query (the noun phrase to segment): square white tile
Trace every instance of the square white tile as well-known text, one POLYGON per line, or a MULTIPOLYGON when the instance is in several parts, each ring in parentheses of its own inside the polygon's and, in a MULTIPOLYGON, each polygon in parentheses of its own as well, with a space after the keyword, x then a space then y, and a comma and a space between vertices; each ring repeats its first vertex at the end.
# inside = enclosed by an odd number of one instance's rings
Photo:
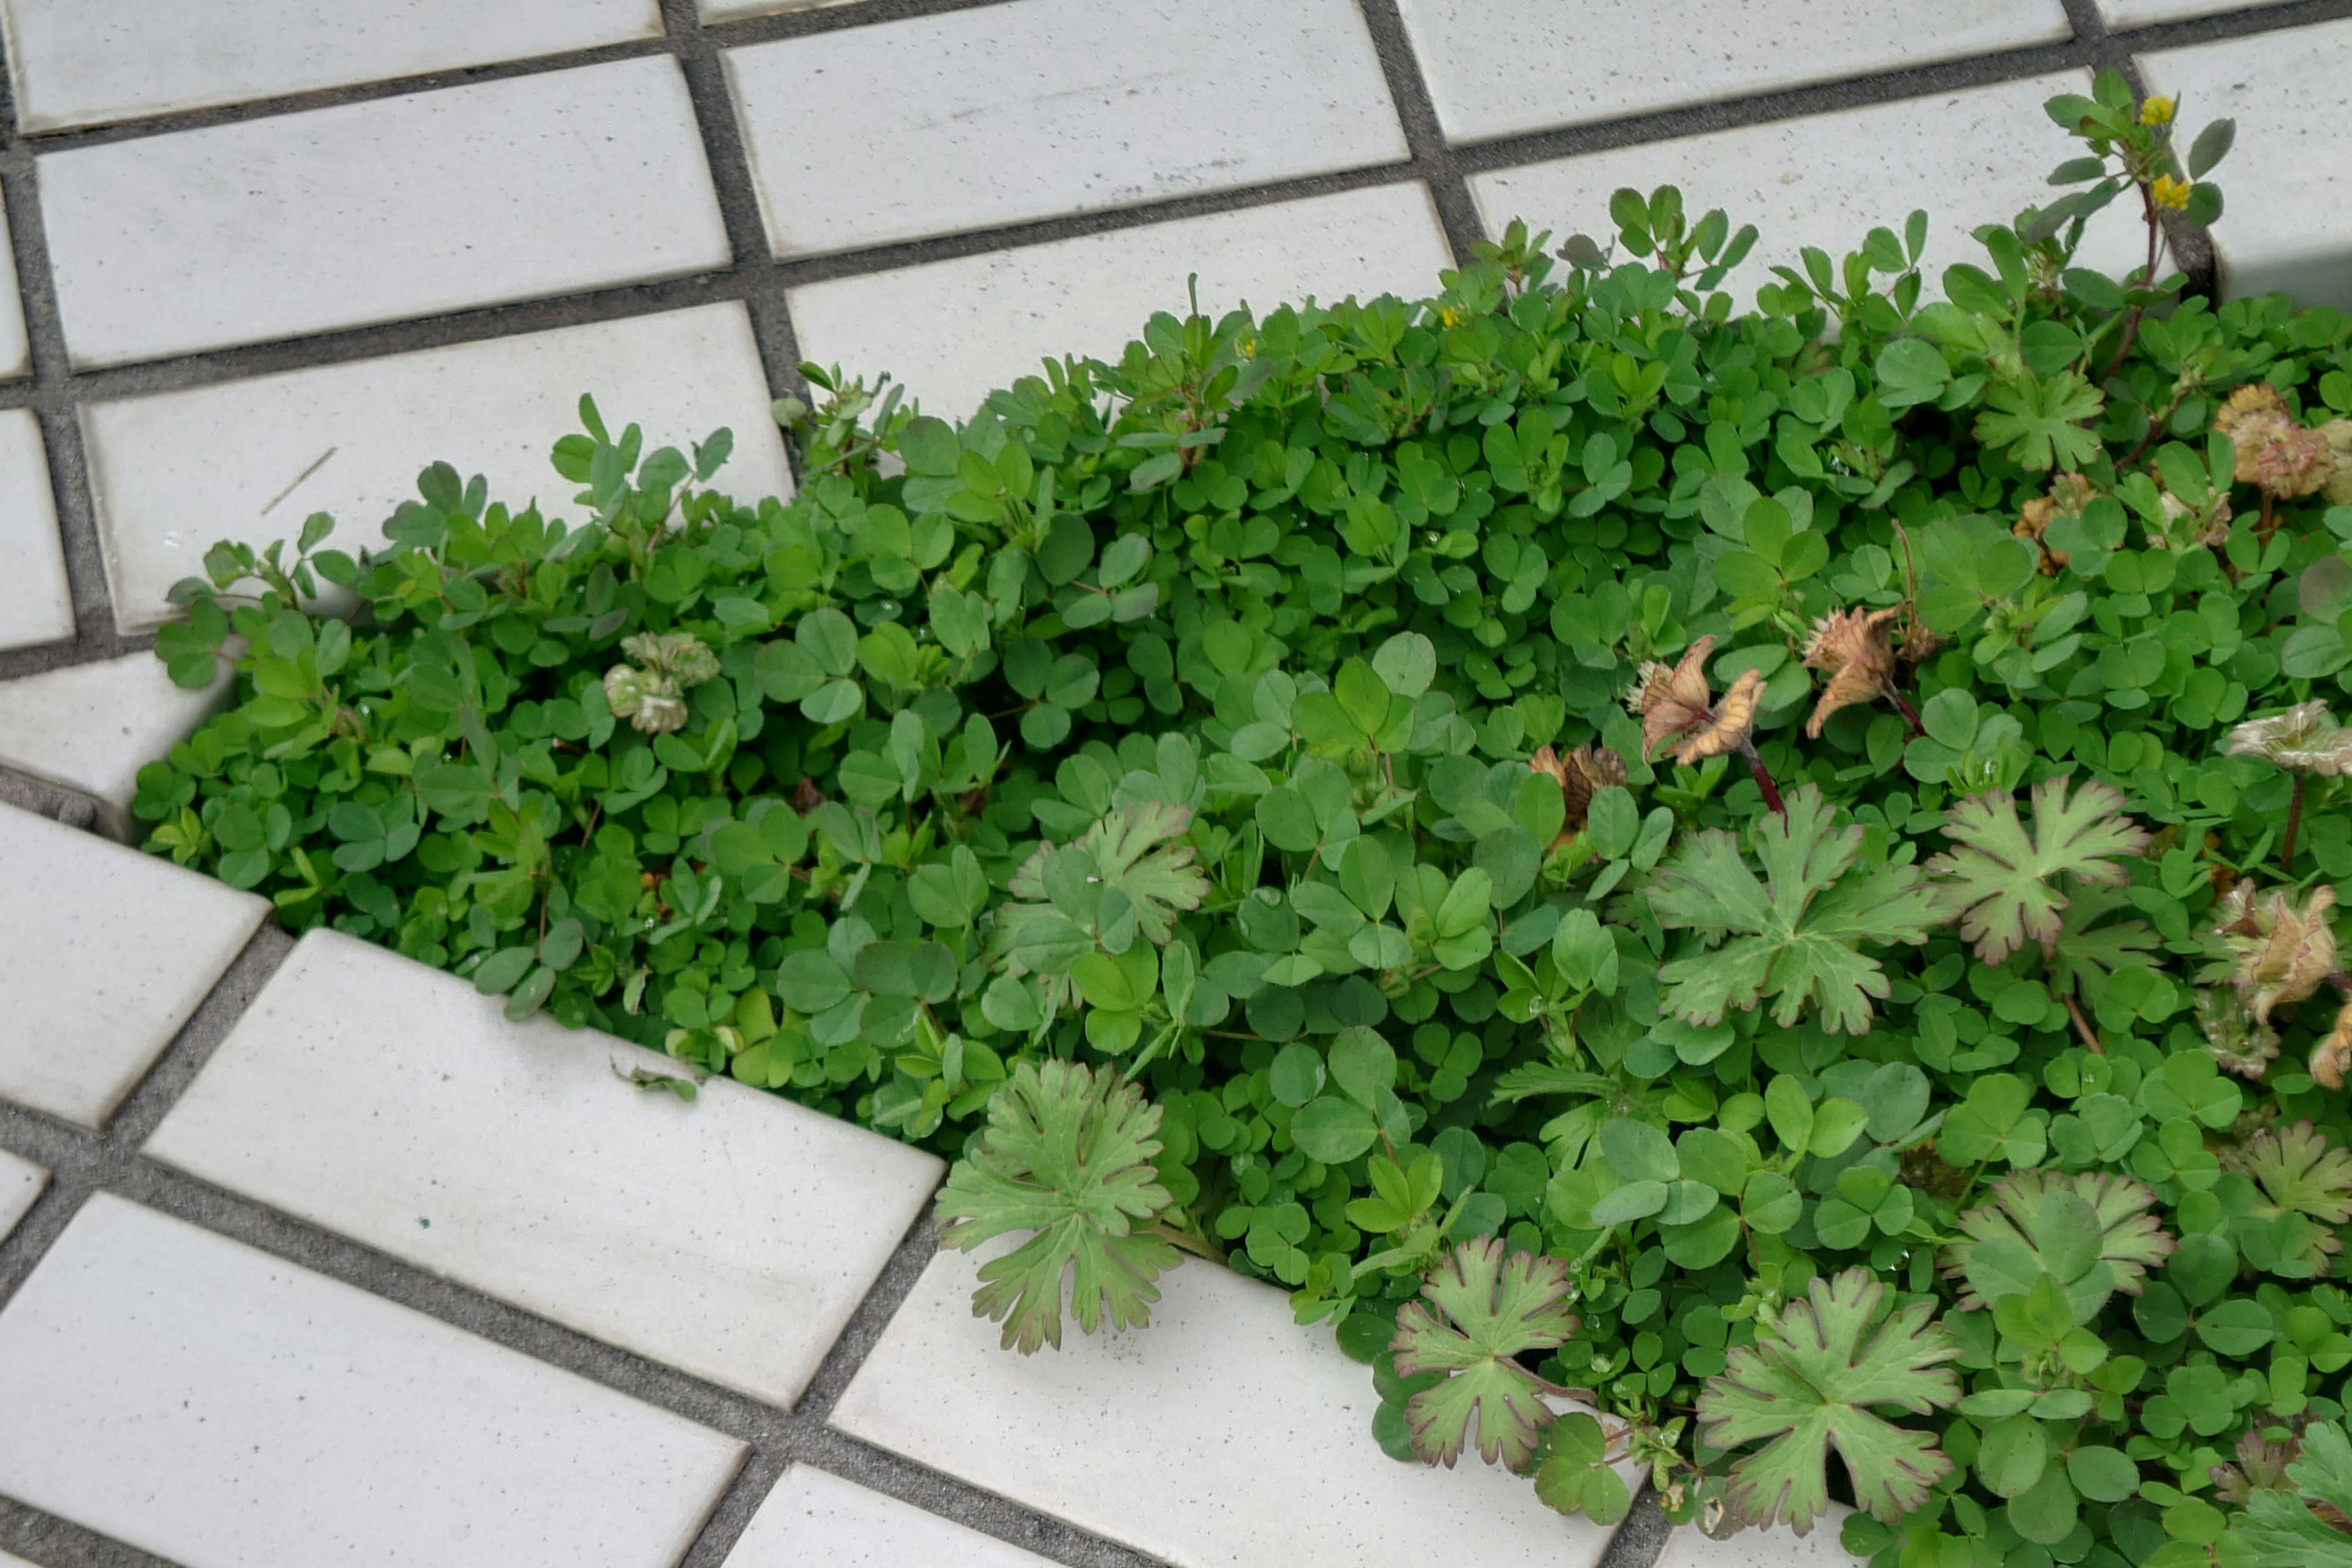
POLYGON ((659 0, 404 0, 400 4, 322 5, 310 0, 0 0, 20 129, 37 133, 605 46, 661 36, 659 0))
POLYGON ((850 1434, 1184 1568, 1334 1568, 1471 1562, 1495 1568, 1595 1568, 1613 1532, 1546 1509, 1525 1479, 1468 1458, 1453 1471, 1389 1459, 1370 1432, 1377 1399, 1370 1369, 1346 1359, 1327 1330, 1296 1325, 1285 1291, 1196 1260, 1164 1274, 1148 1328, 1088 1337, 1066 1325, 1063 1349, 1024 1356, 1000 1348, 1000 1326, 972 1313, 976 1260, 964 1253, 942 1253, 933 1260, 835 1408, 833 1425, 850 1434))
POLYGON ((2072 32, 2059 0, 1398 0, 1445 136, 1458 145, 1568 125, 1598 122, 2065 40, 2072 32))
POLYGON ((64 640, 75 635, 76 622, 38 417, 29 408, 0 412, 0 560, 8 563, 0 576, 0 651, 64 640))
POLYGON ((5 998, 7 1026, 0 1030, 0 1097, 87 1128, 100 1127, 163 1052, 252 936, 269 909, 267 900, 163 860, 16 808, 0 805, 0 998, 5 998))
POLYGON ((745 1451, 736 1440, 346 1285, 105 1193, 86 1204, 0 1314, 0 1492, 190 1568, 671 1568, 692 1543, 745 1451))
POLYGON ((125 363, 723 268, 731 259, 685 81, 674 59, 647 57, 40 154, 36 163, 66 343, 77 367, 125 363))
POLYGON ((80 412, 116 626, 126 635, 148 629, 175 614, 165 596, 174 582, 202 573, 203 553, 222 536, 257 545, 298 534, 308 515, 324 510, 339 521, 330 543, 351 552, 383 546, 381 526, 401 501, 415 498, 417 472, 436 459, 488 479, 490 496, 517 510, 535 497, 546 515, 582 521, 576 486, 562 479, 549 464, 554 440, 578 428, 577 398, 591 393, 614 432, 630 421, 644 426, 647 450, 667 444, 685 451, 722 425, 734 431, 735 448, 717 484, 741 500, 791 493, 792 478, 746 310, 730 302, 85 405, 80 412))
MULTIPOLYGON (((1675 184, 1691 216, 1721 206, 1733 226, 1755 223, 1760 235, 1749 257, 1723 284, 1746 309, 1775 263, 1799 267, 1801 247, 1817 245, 1836 261, 1860 247, 1872 226, 1884 226, 1901 235, 1912 209, 1931 215, 1924 276, 1932 294, 1945 268, 1962 260, 1986 265, 1970 230, 2053 197, 2045 177, 2071 146, 2040 107, 2056 92, 2088 90, 2086 75, 2063 74, 1618 149, 1475 175, 1469 183, 1486 228, 1497 235, 1514 216, 1559 237, 1581 231, 1606 247, 1616 238, 1607 205, 1613 189, 1675 184)), ((2095 220, 2080 254, 2084 263, 2118 273, 2141 263, 2145 230, 2120 203, 2095 220)))
POLYGON ((910 1505, 803 1464, 791 1468, 761 1504, 727 1560, 727 1568, 1048 1568, 1047 1560, 910 1505))
POLYGON ((119 838, 145 837, 148 829, 129 816, 139 770, 184 740, 218 706, 229 689, 226 673, 204 690, 187 690, 173 685, 163 663, 148 651, 59 668, 0 682, 0 764, 96 798, 106 831, 119 838))
MULTIPOLYGON (((47 1180, 47 1172, 5 1151, 0 1149, 0 1240, 5 1240, 44 1190, 47 1180)), ((10 1560, 0 1552, 0 1568, 6 1568, 10 1560)))
POLYGON ((679 1063, 592 1031, 568 1031, 544 1016, 518 1026, 467 982, 335 932, 307 935, 148 1142, 148 1156, 607 1342, 775 1405, 794 1402, 928 1199, 944 1167, 931 1155, 726 1079, 709 1080, 693 1104, 623 1081, 633 1068, 681 1075, 679 1063))
POLYGON ((1370 36, 1353 0, 1010 0, 1005 4, 815 34, 730 51, 726 58, 772 245, 778 256, 818 255, 1408 159, 1370 36))
POLYGON ((2326 305, 2352 312, 2352 114, 2347 114, 2347 82, 2352 82, 2352 18, 2145 55, 2139 60, 2152 89, 2177 96, 2184 140, 2217 117, 2237 120, 2235 146, 2212 176, 2224 191, 2225 211, 2212 228, 2224 298, 2241 298, 2284 290, 2302 305, 2326 305))
POLYGON ((1310 294, 1324 301, 1390 292, 1418 299, 1437 291, 1439 270, 1454 265, 1427 190, 1412 182, 1136 227, 800 287, 788 298, 801 352, 809 359, 869 377, 889 371, 936 415, 966 418, 992 390, 1038 372, 1040 359, 1066 353, 1115 358, 1156 310, 1186 311, 1186 277, 1199 275, 1201 308, 1213 317, 1246 301, 1261 314, 1310 294))
POLYGON ((5 212, 0 212, 0 380, 16 380, 31 374, 29 342, 23 313, 15 263, 15 255, 5 212))

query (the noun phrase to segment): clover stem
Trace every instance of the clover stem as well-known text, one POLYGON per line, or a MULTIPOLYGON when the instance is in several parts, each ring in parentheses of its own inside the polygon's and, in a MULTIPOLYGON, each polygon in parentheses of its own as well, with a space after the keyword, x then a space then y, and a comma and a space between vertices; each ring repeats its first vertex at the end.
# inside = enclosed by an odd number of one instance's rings
POLYGON ((1196 1256, 1222 1264, 1229 1261, 1224 1252, 1207 1242, 1161 1222, 1155 1221, 1144 1227, 1148 1231, 1196 1256))
POLYGON ((2069 987, 2063 998, 2075 1028, 2087 1048, 2094 1054, 2104 1056, 2104 1048, 2082 1010, 2074 988, 2069 987))
POLYGON ((1889 700, 1897 709, 1908 726, 1915 739, 1924 735, 1923 722, 1916 710, 1890 680, 1885 687, 1885 693, 1889 700))
POLYGON ((2299 772, 2294 774, 2290 805, 2281 848, 2281 866, 2283 877, 2292 880, 2292 865, 2305 798, 2305 777, 2299 772))
POLYGON ((2276 527, 2273 516, 2274 500, 2271 491, 2266 487, 2261 490, 2261 510, 2257 526, 2257 537, 2266 544, 2276 527))
POLYGON ((1781 796, 1751 741, 1743 744, 1741 750, 1750 769, 1751 774, 1762 794, 1769 807, 1774 812, 1786 817, 1786 808, 1781 796))

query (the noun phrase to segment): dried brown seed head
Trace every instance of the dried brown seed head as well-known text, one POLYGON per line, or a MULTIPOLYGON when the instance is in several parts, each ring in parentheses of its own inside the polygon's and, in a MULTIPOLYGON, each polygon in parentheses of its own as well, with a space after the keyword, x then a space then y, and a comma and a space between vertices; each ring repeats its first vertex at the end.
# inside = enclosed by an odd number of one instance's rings
POLYGON ((1818 739, 1828 718, 1842 708, 1873 700, 1893 689, 1894 656, 1887 627, 1902 612, 1899 606, 1866 612, 1853 609, 1832 612, 1816 622, 1802 656, 1805 667, 1831 673, 1807 724, 1808 736, 1818 739))
POLYGON ((1634 687, 1628 696, 1628 708, 1643 720, 1644 753, 1652 752, 1663 741, 1690 732, 1707 722, 1713 697, 1703 667, 1717 640, 1710 635, 1695 639, 1676 664, 1670 666, 1659 661, 1647 661, 1640 667, 1634 687))
POLYGON ((1599 788, 1627 784, 1627 774, 1622 759, 1612 750, 1584 744, 1562 757, 1548 745, 1538 750, 1529 761, 1529 771, 1553 778, 1561 787, 1564 808, 1563 826, 1549 847, 1557 848, 1586 826, 1591 799, 1599 788))
POLYGON ((2346 1070, 2352 1066, 2352 1001, 2340 1007, 2335 1025, 2329 1034, 2315 1046, 2308 1064, 2308 1071, 2314 1081, 2332 1090, 2344 1088, 2346 1070))
POLYGON ((2279 713, 2242 722, 2231 729, 2223 743, 2226 755, 2258 755, 2279 767, 2335 777, 2352 771, 2352 732, 2337 726, 2324 701, 2314 700, 2296 705, 2279 713))
POLYGON ((2251 881, 2241 881, 2221 905, 2215 929, 2236 959, 2230 976, 2255 1022, 2267 1026, 2273 1007, 2306 1000, 2336 967, 2336 942, 2326 915, 2336 900, 2332 886, 2316 886, 2298 909, 2282 889, 2258 899, 2251 881))

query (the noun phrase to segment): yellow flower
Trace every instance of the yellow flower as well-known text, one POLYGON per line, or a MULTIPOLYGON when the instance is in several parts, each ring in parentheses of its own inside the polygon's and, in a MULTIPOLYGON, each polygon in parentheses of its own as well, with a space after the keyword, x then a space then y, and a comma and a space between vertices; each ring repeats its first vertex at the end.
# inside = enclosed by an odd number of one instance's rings
POLYGON ((2160 175, 2153 182, 2150 194, 2157 205, 2175 210, 2184 209, 2188 203, 2191 188, 2189 184, 2168 174, 2160 175))
POLYGON ((2152 95, 2144 100, 2139 114, 2139 121, 2144 126, 2159 127, 2169 123, 2174 117, 2176 107, 2175 99, 2166 95, 2152 95))
POLYGON ((1439 314, 1442 324, 1448 329, 1459 327, 1465 319, 1463 313, 1456 308, 1450 306, 1441 308, 1439 314))

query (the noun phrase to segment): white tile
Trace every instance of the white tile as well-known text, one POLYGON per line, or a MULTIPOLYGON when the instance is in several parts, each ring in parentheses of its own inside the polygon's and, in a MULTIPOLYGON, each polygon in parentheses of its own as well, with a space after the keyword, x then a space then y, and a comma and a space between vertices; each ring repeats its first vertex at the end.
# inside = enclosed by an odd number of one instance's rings
POLYGON ((647 449, 668 443, 685 450, 723 425, 735 432, 734 453, 718 478, 719 488, 741 499, 791 494, 791 476, 748 316, 740 304, 730 302, 83 405, 81 415, 116 624, 126 634, 149 628, 174 614, 165 596, 173 582, 201 573, 204 552, 222 536, 258 545, 297 533, 308 514, 325 510, 339 520, 332 544, 352 551, 382 545, 381 522, 415 492, 416 473, 435 459, 489 479, 489 495, 517 509, 535 496, 545 512, 580 521, 571 503, 579 488, 555 475, 548 457, 556 438, 578 429, 577 398, 591 393, 614 432, 632 420, 646 428, 647 449))
POLYGON ((1065 1332, 1064 1348, 1024 1357, 1000 1348, 1000 1326, 972 1314, 975 1259, 944 1252, 930 1264, 835 1409, 832 1424, 855 1436, 1185 1568, 1281 1564, 1287 1568, 1403 1568, 1431 1562, 1474 1562, 1499 1568, 1592 1568, 1612 1532, 1545 1509, 1524 1479, 1469 1458, 1452 1471, 1388 1459, 1370 1433, 1377 1399, 1370 1370, 1347 1359, 1326 1331, 1295 1325, 1286 1292, 1208 1264, 1188 1262, 1164 1276, 1149 1327, 1117 1336, 1065 1332))
POLYGON ((0 651, 71 638, 77 627, 38 418, 29 408, 0 412, 0 556, 8 565, 0 574, 0 651))
POLYGON ((310 933, 274 976, 147 1144, 148 1155, 589 1334, 750 1394, 785 1405, 794 1401, 926 1201, 943 1167, 933 1156, 725 1079, 707 1082, 695 1104, 632 1088, 615 1076, 637 1066, 677 1075, 679 1064, 593 1032, 569 1031, 544 1017, 516 1026, 467 982, 333 932, 310 933))
POLYGON ((13 250, 5 212, 0 212, 0 380, 17 379, 31 374, 29 343, 21 306, 13 250))
POLYGON ((306 0, 0 0, 20 129, 40 132, 597 47, 661 36, 658 0, 404 0, 401 4, 326 6, 306 0))
POLYGON ((91 1197, 0 1315, 0 1493, 192 1568, 668 1568, 686 1552, 740 1463, 744 1448, 732 1439, 395 1304, 110 1194, 91 1197))
POLYGON ((2282 3, 2285 0, 2098 0, 2100 12, 2109 27, 2119 30, 2138 27, 2154 24, 2221 13, 2245 11, 2282 3))
POLYGON ((727 1560, 727 1568, 805 1568, 821 1563, 829 1568, 1047 1568, 1047 1560, 919 1509, 807 1466, 792 1467, 761 1506, 727 1560))
POLYGON ((1839 1541, 1843 1520, 1853 1510, 1833 1502, 1804 1537, 1783 1526, 1767 1530, 1743 1530, 1722 1541, 1710 1539, 1694 1527, 1677 1527, 1671 1531, 1654 1568, 1852 1568, 1858 1560, 1846 1552, 1839 1541))
POLYGON ((99 1127, 163 1050, 258 928, 269 902, 163 860, 13 807, 0 806, 0 998, 5 998, 6 1026, 0 1028, 0 1097, 86 1127, 99 1127))
POLYGON ((684 79, 674 59, 646 58, 46 153, 36 163, 67 345, 75 365, 122 363, 725 268, 730 257, 684 79))
POLYGON ((1425 187, 1407 183, 1139 227, 801 287, 787 300, 802 353, 809 359, 869 376, 889 371, 934 413, 962 418, 992 389, 1037 373, 1040 358, 1068 353, 1115 357, 1156 310, 1185 312, 1187 274, 1199 274, 1201 308, 1213 317, 1246 301, 1262 313, 1310 294, 1324 300, 1391 292, 1416 299, 1437 291, 1439 270, 1454 265, 1425 187))
POLYGON ((861 3, 865 0, 698 0, 699 19, 708 24, 785 13, 833 8, 861 3))
POLYGON ((2300 303, 2352 310, 2352 117, 2347 117, 2346 83, 2352 80, 2352 18, 2144 56, 2139 61, 2153 89, 2177 96, 2184 138, 2217 117, 2233 117, 2238 124, 2234 148, 2212 175, 2224 192, 2225 212, 2213 227, 2224 298, 2244 298, 2284 289, 2300 303))
MULTIPOLYGON (((2065 39, 2072 34, 2060 0, 1400 0, 1401 11, 1446 137, 1457 145, 1564 125, 1609 121, 1665 109, 1706 104, 2065 39)), ((1916 128, 1914 137, 1941 136, 1944 131, 1916 128)))
MULTIPOLYGON (((39 1195, 47 1182, 47 1172, 5 1151, 0 1149, 0 1240, 5 1239, 39 1195)), ((7 1568, 11 1559, 0 1552, 0 1568, 7 1568)))
POLYGON ((1354 0, 1015 0, 971 10, 832 31, 730 51, 727 58, 772 245, 778 255, 815 255, 1409 159, 1370 35, 1354 0))
POLYGON ((128 815, 140 767, 164 756, 215 709, 229 689, 226 674, 210 688, 190 691, 173 685, 163 660, 144 651, 0 682, 0 764, 96 798, 109 833, 127 838, 136 828, 128 815))
MULTIPOLYGON (((1469 183, 1486 228, 1497 235, 1514 216, 1559 236, 1583 231, 1606 247, 1616 238, 1606 207, 1613 189, 1675 184, 1691 217, 1720 206, 1734 226, 1755 223, 1760 237, 1749 258, 1723 284, 1745 306, 1776 263, 1797 267, 1802 247, 1820 246, 1836 261, 1860 246, 1874 225, 1902 234, 1909 212, 1924 208, 1930 216, 1925 277, 1932 291, 1944 268, 1958 261, 1986 264, 1969 231, 1986 222, 2008 223, 2022 208, 2052 198, 2046 177, 2071 145, 2042 113, 2042 103, 2059 91, 2087 91, 2088 78, 2063 73, 1995 86, 1630 147, 1475 175, 1469 183)), ((2095 220, 2080 255, 2084 263, 2117 272, 2141 264, 2144 232, 2134 210, 2116 204, 2095 220)))

